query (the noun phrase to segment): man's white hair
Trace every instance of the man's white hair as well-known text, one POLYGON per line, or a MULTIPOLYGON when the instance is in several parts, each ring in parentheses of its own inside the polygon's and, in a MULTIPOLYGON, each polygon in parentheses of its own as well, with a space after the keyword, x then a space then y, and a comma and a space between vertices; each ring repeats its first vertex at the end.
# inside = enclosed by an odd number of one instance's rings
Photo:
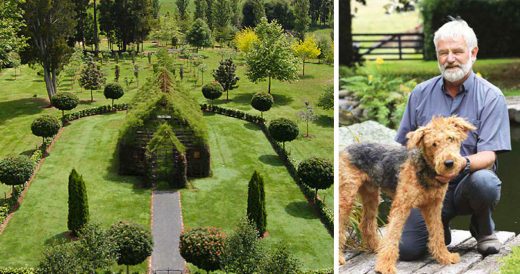
POLYGON ((460 19, 454 19, 451 21, 446 23, 435 32, 433 41, 437 50, 437 44, 439 40, 444 39, 459 37, 463 37, 470 51, 477 46, 477 39, 474 31, 464 20, 460 19))

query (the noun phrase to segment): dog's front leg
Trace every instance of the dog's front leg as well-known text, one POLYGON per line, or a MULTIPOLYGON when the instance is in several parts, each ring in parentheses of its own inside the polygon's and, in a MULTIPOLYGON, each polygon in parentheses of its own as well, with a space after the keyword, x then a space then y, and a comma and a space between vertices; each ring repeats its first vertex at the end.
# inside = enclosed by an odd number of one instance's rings
POLYGON ((428 230, 429 236, 429 241, 428 246, 431 254, 439 263, 444 265, 457 263, 460 261, 460 257, 458 253, 450 253, 446 245, 445 244, 444 231, 441 218, 442 206, 443 205, 442 200, 438 199, 420 208, 420 209, 425 221, 428 230))
MULTIPOLYGON (((406 186, 401 187, 399 186, 393 201, 392 203, 387 230, 377 255, 376 266, 375 271, 385 274, 390 273, 396 273, 396 263, 399 256, 399 243, 404 225, 410 213, 413 204, 414 198, 407 194, 410 193, 406 186)), ((407 184, 407 182, 400 182, 400 184, 407 184)))

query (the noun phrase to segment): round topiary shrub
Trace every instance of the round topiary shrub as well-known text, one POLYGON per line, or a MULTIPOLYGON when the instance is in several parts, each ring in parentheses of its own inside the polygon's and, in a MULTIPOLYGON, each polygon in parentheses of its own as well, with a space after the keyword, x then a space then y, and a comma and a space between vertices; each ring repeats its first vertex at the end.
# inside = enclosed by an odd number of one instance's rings
POLYGON ((42 116, 34 120, 31 125, 31 130, 34 135, 41 137, 44 139, 56 135, 61 127, 59 120, 56 117, 48 115, 42 115, 42 116))
POLYGON ((152 254, 153 244, 151 233, 140 225, 121 221, 120 222, 113 224, 108 231, 109 238, 117 245, 117 263, 120 265, 136 265, 141 263, 152 254))
POLYGON ((123 90, 122 86, 117 83, 110 83, 106 85, 104 89, 104 94, 105 98, 110 99, 112 99, 112 108, 114 104, 114 100, 117 99, 121 98, 124 94, 124 90, 123 90))
POLYGON ((66 110, 71 110, 75 108, 79 103, 79 98, 74 94, 67 92, 62 92, 64 93, 59 93, 55 95, 51 98, 51 104, 58 109, 62 111, 62 117, 63 119, 65 109, 66 110))
POLYGON ((217 82, 212 82, 207 84, 202 87, 202 92, 205 98, 212 101, 221 97, 223 93, 223 88, 221 84, 217 82))
POLYGON ((284 143, 287 141, 291 141, 297 138, 299 134, 299 129, 296 123, 292 121, 285 118, 277 118, 279 119, 272 120, 268 128, 270 134, 277 142, 282 142, 284 150, 285 148, 284 143))
POLYGON ((334 177, 333 172, 333 166, 328 160, 316 157, 312 157, 303 161, 298 165, 297 174, 302 183, 316 190, 315 199, 317 198, 317 193, 318 189, 325 189, 329 187, 333 184, 334 177))
POLYGON ((268 111, 272 106, 274 102, 273 96, 271 94, 263 92, 257 92, 252 98, 251 103, 252 107, 261 112, 262 117, 263 117, 263 113, 264 111, 268 111))
POLYGON ((0 182, 4 183, 4 184, 13 186, 23 184, 30 179, 34 169, 34 163, 29 157, 22 155, 17 155, 13 156, 9 156, 5 158, 0 161, 0 182))
POLYGON ((219 228, 204 227, 202 228, 195 228, 182 233, 180 237, 180 244, 179 246, 181 255, 185 260, 206 271, 213 271, 219 269, 221 264, 221 258, 224 248, 225 235, 219 228))

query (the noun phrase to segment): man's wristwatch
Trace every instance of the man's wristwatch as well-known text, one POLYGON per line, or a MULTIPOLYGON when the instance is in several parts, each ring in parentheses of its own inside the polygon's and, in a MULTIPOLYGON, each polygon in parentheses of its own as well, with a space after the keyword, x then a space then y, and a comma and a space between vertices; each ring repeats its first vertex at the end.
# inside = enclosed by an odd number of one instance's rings
POLYGON ((462 172, 462 173, 466 174, 469 174, 470 172, 470 167, 471 163, 468 157, 464 157, 466 160, 466 164, 462 172))

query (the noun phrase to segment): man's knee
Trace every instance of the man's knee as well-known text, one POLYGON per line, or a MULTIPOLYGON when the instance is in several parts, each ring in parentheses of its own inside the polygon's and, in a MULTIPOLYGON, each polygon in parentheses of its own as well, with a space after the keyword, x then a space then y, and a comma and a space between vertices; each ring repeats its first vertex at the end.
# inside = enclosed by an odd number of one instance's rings
POLYGON ((478 170, 470 175, 468 188, 468 198, 474 201, 478 201, 483 204, 494 207, 500 198, 501 182, 495 173, 489 170, 478 170))
POLYGON ((426 245, 420 245, 422 244, 416 245, 415 246, 412 244, 400 243, 399 248, 399 259, 403 261, 412 261, 417 260, 423 257, 426 253, 427 249, 426 245))

